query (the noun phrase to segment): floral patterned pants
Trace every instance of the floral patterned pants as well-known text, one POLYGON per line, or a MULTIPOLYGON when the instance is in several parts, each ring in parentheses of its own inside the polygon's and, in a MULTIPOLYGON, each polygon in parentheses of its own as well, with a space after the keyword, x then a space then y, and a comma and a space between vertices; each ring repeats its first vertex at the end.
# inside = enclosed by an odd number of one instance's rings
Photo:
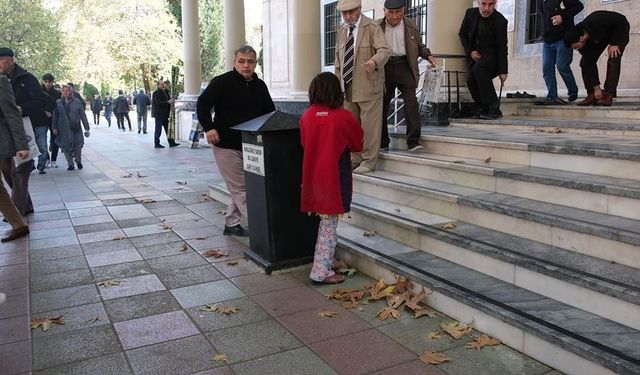
POLYGON ((331 269, 334 259, 335 248, 337 243, 337 228, 339 217, 338 215, 321 215, 321 220, 319 226, 317 240, 315 248, 314 259, 313 266, 310 273, 310 279, 321 282, 326 278, 335 274, 335 272, 331 269))

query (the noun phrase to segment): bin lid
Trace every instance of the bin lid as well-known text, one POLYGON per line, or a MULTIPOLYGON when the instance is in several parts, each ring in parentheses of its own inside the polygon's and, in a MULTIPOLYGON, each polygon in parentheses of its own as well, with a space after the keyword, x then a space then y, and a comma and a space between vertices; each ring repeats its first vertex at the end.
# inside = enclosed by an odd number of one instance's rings
POLYGON ((235 130, 255 132, 264 132, 285 130, 298 129, 299 127, 299 121, 301 116, 275 110, 275 111, 242 123, 231 128, 235 130))

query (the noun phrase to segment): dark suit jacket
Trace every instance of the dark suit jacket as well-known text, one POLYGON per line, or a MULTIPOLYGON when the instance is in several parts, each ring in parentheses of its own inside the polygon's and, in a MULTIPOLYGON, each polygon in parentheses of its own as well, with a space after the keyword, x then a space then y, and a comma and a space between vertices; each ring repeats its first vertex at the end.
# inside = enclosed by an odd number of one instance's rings
POLYGON ((578 0, 546 0, 538 2, 538 11, 542 18, 539 23, 542 37, 545 42, 550 43, 556 42, 563 39, 566 31, 572 29, 574 26, 574 17, 584 9, 584 5, 578 0), (551 18, 556 15, 561 15, 563 22, 559 25, 553 25, 551 18))
MULTIPOLYGON (((488 18, 490 23, 489 30, 485 36, 482 44, 486 47, 477 51, 483 55, 490 55, 495 57, 497 62, 497 70, 498 74, 508 74, 507 43, 507 20, 499 11, 495 10, 493 14, 488 18)), ((459 31, 459 37, 468 59, 471 59, 470 55, 474 48, 477 27, 481 15, 478 8, 469 8, 466 12, 459 31)))
POLYGON ((629 37, 630 25, 625 16, 619 13, 608 11, 595 11, 587 16, 582 22, 576 26, 585 30, 589 33, 589 38, 587 44, 591 43, 599 45, 613 45, 626 46, 629 42, 629 37))

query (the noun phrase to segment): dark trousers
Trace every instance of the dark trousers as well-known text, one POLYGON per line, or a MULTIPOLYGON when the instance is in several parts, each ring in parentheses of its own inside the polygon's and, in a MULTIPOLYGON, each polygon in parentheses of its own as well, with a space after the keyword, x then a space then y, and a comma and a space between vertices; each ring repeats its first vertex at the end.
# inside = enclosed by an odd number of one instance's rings
POLYGON ((117 124, 119 129, 125 130, 124 121, 125 117, 126 118, 128 125, 130 131, 132 129, 131 124, 131 123, 128 112, 123 112, 125 113, 116 113, 117 124))
POLYGON ((57 161, 57 157, 59 149, 59 147, 56 142, 56 136, 51 130, 50 133, 50 137, 51 137, 50 141, 50 145, 49 149, 51 153, 51 161, 57 161))
MULTIPOLYGON (((588 43, 580 52, 582 56, 580 64, 584 84, 588 94, 594 94, 594 87, 600 85, 599 74, 597 66, 598 59, 609 45, 596 45, 588 43)), ((619 81, 621 70, 621 63, 622 55, 626 46, 626 42, 624 45, 618 45, 621 52, 619 56, 615 58, 608 58, 607 63, 606 79, 604 85, 604 91, 615 97, 617 96, 617 88, 619 81)))
POLYGON ((137 119, 138 131, 139 131, 143 130, 146 134, 147 130, 147 110, 143 111, 137 112, 137 119), (141 127, 142 124, 142 129, 141 127))
POLYGON ((498 76, 497 66, 497 62, 494 56, 486 55, 476 62, 468 58, 467 82, 467 86, 473 99, 475 104, 484 112, 499 111, 499 103, 493 83, 493 79, 498 76))
POLYGON ((98 124, 99 126, 100 118, 100 111, 95 112, 94 110, 93 113, 93 120, 94 124, 98 124))
POLYGON ((155 117, 155 124, 154 141, 154 145, 156 146, 160 145, 160 137, 162 133, 162 129, 164 128, 165 134, 167 138, 168 143, 171 145, 175 143, 174 139, 169 138, 168 129, 168 117, 155 117))
POLYGON ((34 161, 32 160, 23 164, 16 168, 12 158, 6 158, 4 159, 0 159, 0 169, 7 183, 12 190, 11 197, 16 207, 21 215, 25 216, 33 211, 33 204, 28 190, 29 178, 34 166, 34 161))
POLYGON ((418 110, 418 105, 416 95, 416 83, 408 62, 406 59, 399 59, 389 60, 385 66, 385 94, 383 100, 383 111, 382 126, 381 147, 388 147, 390 142, 388 131, 388 123, 387 119, 389 110, 390 103, 394 96, 396 87, 401 93, 404 105, 404 116, 406 124, 406 141, 409 148, 412 148, 420 143, 421 127, 418 110))

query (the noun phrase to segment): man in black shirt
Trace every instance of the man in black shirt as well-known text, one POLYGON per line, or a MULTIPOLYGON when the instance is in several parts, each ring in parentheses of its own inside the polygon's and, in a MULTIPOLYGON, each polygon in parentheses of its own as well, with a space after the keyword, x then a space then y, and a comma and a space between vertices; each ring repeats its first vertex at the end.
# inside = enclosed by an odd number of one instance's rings
POLYGON ((157 83, 157 90, 154 91, 152 95, 152 115, 155 119, 154 148, 164 148, 164 146, 160 144, 160 138, 163 127, 170 147, 175 147, 179 145, 174 139, 169 138, 168 127, 171 105, 174 101, 169 92, 164 81, 160 80, 157 83))
POLYGON ((230 192, 232 200, 227 209, 224 235, 248 236, 248 231, 240 226, 241 217, 246 216, 246 199, 242 151, 241 144, 241 133, 230 128, 234 126, 276 110, 266 85, 255 73, 257 61, 255 50, 249 46, 243 46, 234 52, 234 69, 212 79, 208 86, 197 100, 197 113, 198 119, 206 134, 208 143, 212 144, 213 153, 220 172, 230 192), (212 108, 215 114, 213 120, 211 116, 212 108))
POLYGON ((48 107, 45 111, 46 119, 46 126, 50 133, 49 151, 51 151, 51 157, 48 166, 53 168, 57 168, 57 158, 59 147, 55 141, 56 136, 52 131, 52 115, 56 105, 56 101, 61 98, 61 92, 54 88, 54 76, 50 73, 45 73, 42 78, 42 90, 47 93, 51 99, 48 107))

